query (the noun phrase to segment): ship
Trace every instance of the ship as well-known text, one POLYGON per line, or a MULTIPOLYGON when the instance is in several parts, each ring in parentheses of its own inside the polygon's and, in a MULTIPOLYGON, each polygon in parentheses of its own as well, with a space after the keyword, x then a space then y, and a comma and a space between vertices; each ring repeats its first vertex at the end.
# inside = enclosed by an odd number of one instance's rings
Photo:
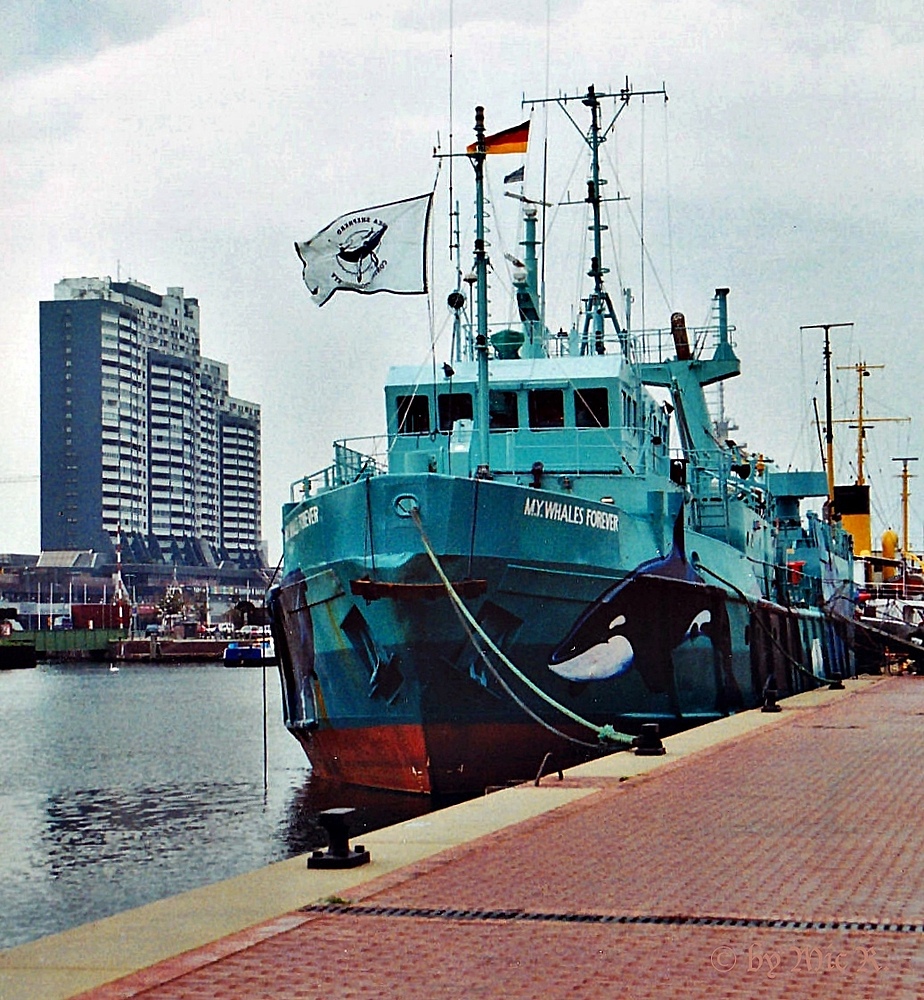
POLYGON ((224 666, 228 667, 272 665, 276 663, 275 651, 271 637, 262 636, 242 641, 234 640, 229 642, 224 649, 222 656, 224 666))
POLYGON ((620 114, 641 93, 628 84, 618 92, 556 97, 561 106, 577 101, 590 117, 583 137, 589 153, 590 281, 571 331, 549 332, 540 298, 539 205, 523 197, 522 253, 512 272, 519 322, 496 330, 487 316, 489 259, 484 226, 484 163, 492 148, 481 107, 475 110, 475 142, 467 148, 475 186, 474 316, 458 286, 447 299, 463 332, 461 354, 423 378, 419 368, 393 366, 384 385, 387 426, 384 450, 358 448, 355 438, 335 442, 333 464, 296 482, 282 512, 283 559, 279 578, 268 594, 286 726, 304 747, 315 774, 335 781, 442 797, 471 795, 639 743, 640 734, 670 734, 854 674, 852 635, 856 595, 851 539, 834 515, 825 472, 779 470, 768 457, 736 443, 710 411, 710 391, 740 373, 725 288, 715 289, 706 327, 691 327, 678 312, 660 329, 633 329, 628 316, 618 317, 605 283, 601 147, 613 126, 604 120, 604 99, 620 114))

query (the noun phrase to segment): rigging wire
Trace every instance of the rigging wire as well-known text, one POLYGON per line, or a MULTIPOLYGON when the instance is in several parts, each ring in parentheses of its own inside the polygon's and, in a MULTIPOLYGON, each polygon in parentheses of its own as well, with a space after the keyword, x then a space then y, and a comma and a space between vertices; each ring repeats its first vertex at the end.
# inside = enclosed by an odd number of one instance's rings
MULTIPOLYGON (((629 283, 624 277, 622 272, 623 262, 623 228, 624 214, 620 209, 620 202, 617 200, 615 213, 616 219, 616 226, 611 228, 609 234, 610 246, 614 263, 614 267, 622 296, 629 283)), ((619 161, 621 134, 621 130, 614 130, 612 138, 614 154, 612 159, 604 146, 604 155, 612 170, 618 199, 622 188, 619 170, 619 161)), ((610 210, 606 209, 607 223, 611 222, 610 210)), ((629 317, 626 313, 626 327, 629 328, 629 317)), ((615 107, 616 98, 612 99, 615 107)))
MULTIPOLYGON (((655 281, 661 293, 665 305, 669 310, 673 301, 665 288, 658 269, 644 239, 644 209, 641 220, 633 212, 630 201, 626 199, 621 203, 633 226, 634 231, 639 240, 643 261, 647 261, 648 270, 655 281)), ((618 169, 604 146, 603 155, 610 169, 613 173, 618 187, 621 188, 618 169)), ((641 299, 644 307, 645 270, 643 266, 641 281, 641 299)), ((641 329, 645 329, 643 307, 641 329)), ((613 241, 612 232, 610 237, 611 247, 613 241)))
POLYGON ((642 100, 642 108, 640 116, 641 121, 640 174, 640 259, 641 308, 642 330, 647 329, 646 320, 646 308, 645 253, 646 249, 645 238, 645 114, 646 102, 643 94, 642 100))
MULTIPOLYGON (((553 230, 559 223, 559 215, 565 203, 571 201, 570 194, 570 187, 576 173, 583 163, 584 153, 582 149, 574 158, 571 168, 567 176, 551 217, 548 234, 550 236, 553 230)), ((569 294, 569 305, 573 309, 575 304, 580 302, 582 297, 581 290, 586 276, 584 267, 579 265, 573 276, 574 284, 573 289, 569 294)), ((586 261, 587 242, 589 238, 589 233, 582 217, 580 228, 580 246, 576 255, 572 258, 581 261, 586 261)), ((572 314, 572 324, 576 323, 576 319, 572 314)), ((544 200, 549 200, 544 196, 544 200)))
MULTIPOLYGON (((426 297, 427 305, 427 313, 432 371, 432 388, 434 413, 437 413, 437 368, 435 320, 433 303, 435 272, 435 253, 432 247, 432 240, 425 237, 425 245, 428 250, 425 265, 429 273, 428 288, 426 297)), ((440 157, 437 161, 437 167, 432 189, 433 195, 435 194, 443 161, 440 157)), ((427 224, 431 225, 432 210, 427 224)))
MULTIPOLYGON (((486 221, 491 220, 494 228, 488 228, 486 223, 486 235, 490 234, 495 238, 499 258, 506 260, 508 253, 503 233, 503 229, 499 223, 495 207, 496 203, 493 194, 491 183, 490 171, 485 169, 484 174, 486 221)), ((515 294, 512 283, 503 281, 500 293, 505 298, 507 322, 513 322, 509 317, 517 315, 515 294)), ((486 248, 488 252, 488 269, 497 277, 499 273, 490 252, 491 240, 486 239, 486 248)), ((494 321, 495 325, 499 322, 496 318, 499 310, 493 309, 489 313, 495 317, 494 321)), ((489 281, 489 292, 494 287, 489 281)))
POLYGON ((448 71, 449 131, 448 135, 449 151, 449 174, 448 181, 449 213, 449 247, 450 259, 452 259, 453 241, 453 229, 452 214, 454 202, 454 105, 454 5, 453 0, 449 0, 449 36, 448 71))
POLYGON ((663 118, 664 124, 664 152, 666 199, 666 221, 667 227, 669 283, 670 301, 667 308, 671 309, 675 300, 674 265, 673 254, 673 235, 671 201, 671 193, 672 189, 670 167, 670 135, 669 118, 670 112, 665 101, 665 110, 663 118))
MULTIPOLYGON (((549 106, 546 102, 543 106, 543 128, 544 134, 543 145, 542 184, 542 213, 541 232, 542 246, 540 266, 540 329, 544 331, 547 327, 546 316, 546 275, 548 219, 548 199, 547 195, 548 179, 549 106)), ((545 94, 549 95, 550 81, 551 21, 551 0, 547 0, 546 7, 545 77, 545 94)))

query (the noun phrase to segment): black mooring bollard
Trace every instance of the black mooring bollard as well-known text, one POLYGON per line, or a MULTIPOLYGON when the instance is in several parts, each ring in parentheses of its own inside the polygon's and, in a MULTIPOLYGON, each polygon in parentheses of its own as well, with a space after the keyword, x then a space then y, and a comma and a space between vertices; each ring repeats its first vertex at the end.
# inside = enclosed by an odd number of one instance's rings
POLYGON ((351 868, 371 862, 370 853, 358 844, 352 850, 349 845, 349 820, 356 809, 349 807, 327 809, 318 814, 318 821, 328 834, 329 846, 327 851, 314 850, 307 860, 307 868, 351 868))
POLYGON ((760 712, 769 713, 781 711, 781 707, 777 704, 778 692, 777 682, 775 678, 772 674, 766 679, 763 691, 763 704, 760 712))
POLYGON ((828 688, 833 690, 836 689, 842 689, 844 688, 842 672, 834 671, 828 677, 828 688))
POLYGON ((658 723, 644 723, 641 727, 639 736, 633 741, 635 745, 635 754, 639 756, 653 756, 666 754, 666 749, 661 742, 658 723))

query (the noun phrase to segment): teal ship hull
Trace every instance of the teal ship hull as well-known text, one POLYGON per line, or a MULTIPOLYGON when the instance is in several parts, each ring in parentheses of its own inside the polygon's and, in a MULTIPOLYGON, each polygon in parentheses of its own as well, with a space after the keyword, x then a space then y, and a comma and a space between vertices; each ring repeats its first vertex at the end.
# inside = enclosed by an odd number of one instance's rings
POLYGON ((727 583, 673 578, 655 573, 631 577, 641 564, 663 561, 674 540, 663 524, 604 504, 575 499, 537 514, 539 490, 499 482, 422 474, 374 476, 330 491, 287 511, 289 573, 271 596, 287 726, 303 745, 317 774, 327 778, 381 788, 444 795, 467 794, 536 775, 547 753, 558 768, 607 750, 593 733, 535 694, 520 677, 504 668, 459 616, 424 547, 425 536, 454 587, 484 631, 517 669, 556 703, 592 723, 633 734, 646 722, 657 722, 666 733, 759 705, 770 676, 781 695, 816 686, 819 678, 852 673, 849 626, 812 607, 786 607, 763 597, 747 562, 732 548, 696 531, 685 531, 686 548, 727 583), (553 655, 600 596, 627 580, 641 591, 641 608, 631 664, 612 675, 604 668, 554 672, 553 655), (413 503, 420 520, 406 515, 413 503), (796 665, 813 663, 817 674, 796 665))

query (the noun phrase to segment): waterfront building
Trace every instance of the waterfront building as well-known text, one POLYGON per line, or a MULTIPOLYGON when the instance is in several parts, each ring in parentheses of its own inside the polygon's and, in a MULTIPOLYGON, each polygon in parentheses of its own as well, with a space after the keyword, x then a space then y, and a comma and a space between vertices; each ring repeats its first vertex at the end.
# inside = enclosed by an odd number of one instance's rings
POLYGON ((183 287, 168 287, 164 295, 133 279, 123 282, 105 278, 68 278, 56 283, 54 300, 40 302, 41 390, 41 539, 43 551, 90 549, 112 553, 120 534, 126 563, 258 567, 265 564, 261 534, 260 405, 230 396, 228 365, 200 356, 199 301, 184 295, 183 287))

